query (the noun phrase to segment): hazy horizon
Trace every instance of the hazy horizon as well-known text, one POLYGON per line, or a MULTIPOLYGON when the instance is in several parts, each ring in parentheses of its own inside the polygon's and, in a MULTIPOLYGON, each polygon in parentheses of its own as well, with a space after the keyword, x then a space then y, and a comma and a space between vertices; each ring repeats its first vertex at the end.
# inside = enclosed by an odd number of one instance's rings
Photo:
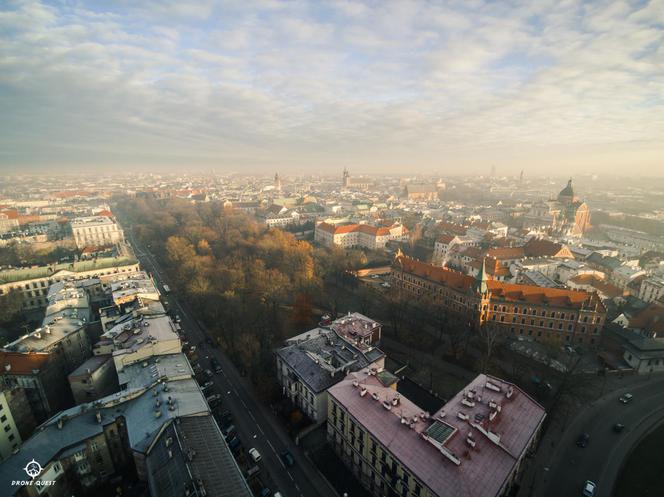
POLYGON ((545 1, 510 5, 473 1, 437 6, 422 2, 264 2, 208 2, 72 3, 17 1, 0 5, 0 175, 60 171, 229 171, 335 174, 347 166, 353 174, 488 174, 494 164, 498 176, 519 175, 579 176, 584 174, 664 176, 664 9, 657 1, 607 2, 545 1))

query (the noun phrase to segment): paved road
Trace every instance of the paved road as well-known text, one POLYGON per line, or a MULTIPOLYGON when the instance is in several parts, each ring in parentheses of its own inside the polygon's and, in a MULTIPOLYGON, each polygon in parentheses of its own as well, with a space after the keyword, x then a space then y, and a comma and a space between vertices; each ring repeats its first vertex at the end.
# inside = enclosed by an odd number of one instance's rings
POLYGON ((290 438, 269 410, 258 401, 248 381, 240 375, 226 355, 219 349, 208 348, 204 343, 205 333, 200 327, 187 305, 176 298, 177 290, 168 280, 153 255, 137 243, 129 231, 129 239, 143 268, 151 273, 160 284, 168 284, 172 291, 168 298, 171 308, 176 309, 182 320, 181 325, 191 344, 203 342, 198 351, 199 361, 204 370, 209 367, 209 357, 215 357, 222 366, 222 372, 214 376, 214 393, 221 393, 223 397, 223 407, 231 412, 238 435, 246 451, 254 446, 262 455, 261 470, 262 477, 267 473, 276 486, 271 492, 280 491, 284 497, 337 497, 336 493, 290 438), (289 449, 296 461, 294 466, 286 469, 278 454, 285 449, 289 449))
POLYGON ((596 497, 610 497, 620 468, 629 452, 645 434, 664 421, 664 378, 657 376, 644 383, 617 391, 607 395, 592 403, 580 414, 573 421, 557 442, 555 450, 551 451, 549 447, 541 446, 537 461, 535 485, 532 495, 536 497, 553 497, 581 495, 583 483, 589 479, 598 485, 596 497), (578 448, 575 443, 577 438, 582 433, 589 433, 590 441, 586 448, 578 448), (618 398, 629 390, 634 396, 633 402, 625 405, 619 402, 618 398), (622 423, 627 427, 620 433, 614 433, 613 426, 617 423, 622 423))

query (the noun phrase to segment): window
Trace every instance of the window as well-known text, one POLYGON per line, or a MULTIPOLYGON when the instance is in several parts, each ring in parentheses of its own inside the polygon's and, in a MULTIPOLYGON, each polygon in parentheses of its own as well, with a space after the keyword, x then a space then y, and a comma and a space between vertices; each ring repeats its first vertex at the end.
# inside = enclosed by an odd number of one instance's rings
POLYGON ((7 432, 8 432, 12 429, 11 428, 9 425, 5 425, 4 427, 4 431, 7 432))
POLYGON ((7 416, 6 415, 2 415, 2 417, 0 417, 0 422, 5 422, 7 420, 7 416))
POLYGON ((15 435, 14 434, 10 434, 8 438, 9 441, 13 441, 15 439, 15 435))

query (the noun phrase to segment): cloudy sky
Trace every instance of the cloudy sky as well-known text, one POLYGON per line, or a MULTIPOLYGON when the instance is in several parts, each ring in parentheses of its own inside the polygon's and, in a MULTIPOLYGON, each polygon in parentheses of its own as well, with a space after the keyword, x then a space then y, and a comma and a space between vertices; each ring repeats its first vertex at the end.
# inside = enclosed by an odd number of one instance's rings
POLYGON ((308 2, 235 0, 192 2, 176 0, 94 2, 70 0, 48 2, 3 0, 0 4, 0 171, 98 167, 106 169, 150 168, 334 172, 346 166, 354 172, 487 172, 494 163, 500 173, 622 172, 664 175, 664 0, 615 2, 562 0, 512 1, 346 1, 308 2))

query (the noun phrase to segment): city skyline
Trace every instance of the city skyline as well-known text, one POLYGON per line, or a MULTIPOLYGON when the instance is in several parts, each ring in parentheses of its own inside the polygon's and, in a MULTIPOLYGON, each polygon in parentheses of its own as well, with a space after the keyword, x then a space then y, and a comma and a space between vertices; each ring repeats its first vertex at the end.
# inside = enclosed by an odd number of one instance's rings
POLYGON ((617 173, 624 170, 643 175, 660 175, 664 128, 661 86, 664 12, 653 2, 540 2, 513 6, 480 2, 435 6, 417 2, 369 3, 201 2, 143 2, 138 6, 92 3, 78 5, 28 1, 5 4, 0 10, 0 102, 5 118, 0 126, 0 173, 97 168, 101 170, 237 170, 330 173, 346 166, 360 173, 411 171, 447 174, 459 171, 487 173, 493 164, 504 175, 528 174, 617 173))

